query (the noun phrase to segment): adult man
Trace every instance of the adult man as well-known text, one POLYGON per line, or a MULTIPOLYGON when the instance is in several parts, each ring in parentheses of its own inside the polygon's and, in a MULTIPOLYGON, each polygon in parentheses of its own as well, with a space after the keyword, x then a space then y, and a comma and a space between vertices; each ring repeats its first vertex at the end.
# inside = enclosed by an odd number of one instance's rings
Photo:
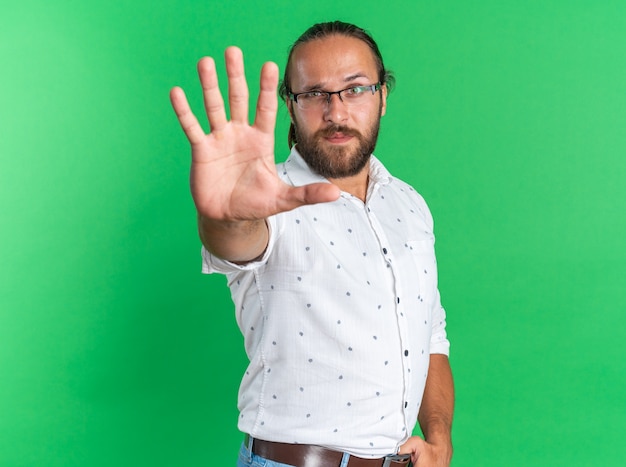
POLYGON ((226 273, 250 363, 241 384, 239 428, 247 435, 240 457, 242 467, 260 459, 261 465, 328 466, 360 466, 405 465, 409 462, 389 455, 409 453, 415 466, 448 466, 452 451, 450 433, 453 405, 453 384, 447 356, 449 346, 445 331, 445 315, 438 297, 431 216, 422 198, 409 186, 394 178, 372 154, 391 79, 374 40, 361 28, 336 21, 311 26, 292 47, 281 88, 292 120, 289 142, 295 144, 287 161, 275 167, 273 134, 276 116, 278 72, 275 63, 264 64, 254 126, 248 125, 248 96, 241 51, 233 46, 225 51, 231 119, 227 121, 212 58, 201 59, 198 66, 211 133, 204 134, 179 87, 171 91, 172 104, 192 147, 191 190, 198 213, 199 232, 203 245, 203 271, 226 273), (426 440, 410 435, 418 418, 426 440))

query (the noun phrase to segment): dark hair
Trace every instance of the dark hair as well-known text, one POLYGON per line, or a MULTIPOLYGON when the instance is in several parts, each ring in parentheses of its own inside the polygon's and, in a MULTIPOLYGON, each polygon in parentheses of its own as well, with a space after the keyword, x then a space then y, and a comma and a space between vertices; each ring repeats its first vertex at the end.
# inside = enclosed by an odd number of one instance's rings
MULTIPOLYGON (((290 66, 294 51, 298 45, 315 40, 337 35, 355 38, 364 42, 370 49, 373 53, 378 73, 378 81, 384 84, 388 92, 392 90, 395 83, 395 78, 392 72, 385 68, 382 56, 376 43, 369 33, 356 25, 339 21, 334 21, 315 24, 309 28, 294 42, 289 50, 287 63, 285 67, 284 74, 279 86, 279 93, 282 99, 287 101, 288 95, 291 91, 290 85, 291 79, 290 66)), ((295 129, 293 123, 291 123, 288 136, 288 142, 290 149, 296 142, 295 129)))

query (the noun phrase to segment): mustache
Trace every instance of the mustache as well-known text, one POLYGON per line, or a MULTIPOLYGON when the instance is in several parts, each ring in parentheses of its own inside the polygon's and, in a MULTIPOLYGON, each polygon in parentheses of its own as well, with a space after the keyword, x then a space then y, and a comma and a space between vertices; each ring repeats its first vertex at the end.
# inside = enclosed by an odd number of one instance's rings
POLYGON ((351 136, 360 137, 361 133, 354 129, 350 128, 346 126, 338 125, 333 125, 317 131, 316 135, 322 137, 330 137, 336 133, 340 133, 347 136, 351 136))

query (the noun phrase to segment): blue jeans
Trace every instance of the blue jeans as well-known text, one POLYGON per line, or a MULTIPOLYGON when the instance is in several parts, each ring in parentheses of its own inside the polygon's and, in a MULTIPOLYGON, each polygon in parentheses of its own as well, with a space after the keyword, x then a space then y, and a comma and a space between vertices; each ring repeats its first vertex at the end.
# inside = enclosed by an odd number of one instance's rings
MULTIPOLYGON (((268 460, 251 452, 248 447, 243 443, 242 443, 237 464, 237 467, 296 467, 290 465, 268 460)), ((345 452, 340 467, 346 467, 350 456, 345 452)))
POLYGON ((268 460, 251 452, 245 444, 246 443, 242 443, 239 454, 237 465, 237 467, 294 467, 287 464, 280 463, 268 460))

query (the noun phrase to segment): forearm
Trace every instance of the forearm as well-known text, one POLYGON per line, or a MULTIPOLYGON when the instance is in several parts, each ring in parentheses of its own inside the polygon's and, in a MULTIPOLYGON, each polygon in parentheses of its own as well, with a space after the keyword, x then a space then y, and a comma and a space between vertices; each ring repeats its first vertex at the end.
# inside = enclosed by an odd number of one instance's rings
POLYGON ((247 263, 263 255, 268 243, 269 235, 267 224, 264 219, 248 221, 228 222, 212 220, 198 215, 198 225, 199 235, 203 245, 209 252, 218 257, 236 263, 247 263))
POLYGON ((452 451, 451 430, 454 407, 454 387, 451 369, 447 355, 437 354, 432 354, 430 358, 430 365, 421 407, 418 418, 425 440, 429 443, 447 446, 451 455, 452 451))

